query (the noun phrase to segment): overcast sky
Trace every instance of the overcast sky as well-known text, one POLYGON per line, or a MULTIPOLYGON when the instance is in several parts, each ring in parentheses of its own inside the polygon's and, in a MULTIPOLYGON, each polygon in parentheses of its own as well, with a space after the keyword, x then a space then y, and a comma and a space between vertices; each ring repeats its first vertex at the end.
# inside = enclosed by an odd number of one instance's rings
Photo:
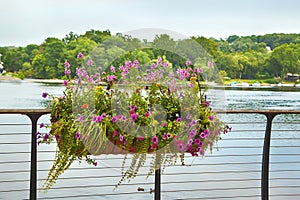
POLYGON ((220 38, 225 38, 232 34, 241 35, 254 35, 269 33, 300 33, 300 0, 294 0, 56 0, 0 0, 0 46, 25 46, 28 44, 40 44, 48 37, 56 37, 61 39, 67 34, 72 31, 77 34, 82 34, 89 29, 104 30, 109 29, 114 34, 118 32, 122 33, 136 29, 147 28, 154 28, 167 29, 188 36, 200 36, 220 38))

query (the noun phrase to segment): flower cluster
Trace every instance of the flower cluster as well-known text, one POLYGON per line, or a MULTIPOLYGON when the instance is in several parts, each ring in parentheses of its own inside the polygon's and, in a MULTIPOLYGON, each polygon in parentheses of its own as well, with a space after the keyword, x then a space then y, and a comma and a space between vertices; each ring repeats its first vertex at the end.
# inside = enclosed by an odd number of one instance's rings
MULTIPOLYGON (((70 64, 65 61, 65 75, 70 78, 64 82, 66 89, 63 97, 52 97, 51 108, 52 106, 50 133, 39 135, 39 142, 48 143, 57 140, 58 148, 55 163, 50 172, 46 184, 46 188, 50 187, 61 173, 68 168, 73 161, 85 158, 90 163, 96 165, 95 161, 90 158, 90 154, 94 155, 103 154, 116 154, 115 150, 119 148, 125 154, 129 153, 134 155, 129 169, 123 172, 119 184, 126 179, 134 178, 140 168, 144 165, 147 153, 153 153, 153 160, 149 172, 150 176, 157 167, 168 164, 175 164, 179 153, 183 163, 184 154, 189 153, 193 156, 203 156, 207 149, 211 149, 214 143, 218 141, 222 133, 228 132, 228 128, 213 111, 206 97, 205 90, 200 83, 202 72, 201 68, 193 68, 191 61, 186 61, 186 66, 174 70, 167 61, 160 58, 149 66, 140 65, 138 60, 128 61, 119 67, 109 66, 106 71, 96 65, 90 57, 85 63, 83 54, 79 53, 77 57, 84 63, 83 67, 76 69, 76 80, 71 83, 70 74, 70 64), (89 73, 90 68, 97 69, 93 74, 89 73), (113 145, 118 148, 109 148, 113 145)), ((42 97, 47 98, 48 94, 43 92, 42 97)))

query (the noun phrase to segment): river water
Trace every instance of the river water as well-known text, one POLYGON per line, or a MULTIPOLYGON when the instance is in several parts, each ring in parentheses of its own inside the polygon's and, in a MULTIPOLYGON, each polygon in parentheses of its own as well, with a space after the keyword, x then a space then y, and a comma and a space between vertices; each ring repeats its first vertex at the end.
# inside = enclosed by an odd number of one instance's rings
MULTIPOLYGON (((283 88, 224 88, 222 89, 211 89, 208 93, 209 98, 213 99, 214 95, 217 95, 222 103, 220 108, 229 110, 236 109, 241 110, 245 109, 266 110, 300 110, 300 89, 294 88, 289 89, 283 88)), ((274 162, 281 161, 295 161, 299 164, 285 166, 285 170, 299 170, 298 175, 294 173, 284 173, 289 177, 294 177, 293 187, 288 189, 284 190, 285 186, 290 185, 290 181, 279 177, 273 184, 274 188, 271 189, 271 194, 275 194, 273 199, 283 199, 277 194, 289 194, 284 198, 295 199, 300 199, 295 195, 300 189, 300 167, 299 163, 300 159, 299 153, 300 129, 300 116, 283 116, 277 117, 275 121, 280 122, 285 121, 289 122, 288 126, 274 125, 274 129, 284 129, 284 131, 279 131, 274 133, 274 137, 279 138, 272 144, 279 146, 295 146, 295 148, 281 151, 280 153, 299 155, 291 157, 283 156, 272 157, 274 162), (280 141, 281 138, 287 138, 286 134, 289 134, 289 139, 280 141)), ((41 97, 42 92, 47 92, 54 95, 61 95, 64 89, 61 85, 37 83, 27 80, 21 81, 4 81, 0 82, 0 109, 9 108, 15 109, 20 108, 28 109, 31 108, 45 108, 48 102, 41 97)), ((262 136, 265 125, 262 123, 253 123, 242 125, 235 125, 235 122, 246 121, 256 122, 257 121, 264 122, 265 120, 262 116, 254 115, 223 115, 222 118, 227 122, 232 124, 234 132, 225 137, 224 141, 220 143, 220 150, 224 144, 224 147, 237 145, 233 138, 244 138, 238 141, 238 146, 252 146, 262 145, 262 141, 257 141, 252 139, 263 137, 262 136), (245 140, 245 130, 249 130, 247 133, 245 140)), ((222 191, 217 195, 213 192, 210 193, 205 190, 188 192, 183 189, 179 194, 174 192, 163 192, 166 191, 179 190, 185 186, 168 184, 164 186, 162 195, 163 199, 182 199, 187 198, 194 199, 207 197, 208 198, 223 199, 219 197, 229 198, 233 196, 251 196, 243 199, 259 199, 259 181, 251 182, 251 177, 260 178, 259 173, 251 172, 242 175, 247 181, 242 184, 249 186, 248 190, 222 191)), ((10 179, 12 180, 17 179, 28 178, 28 173, 15 175, 12 173, 0 173, 0 199, 24 199, 28 198, 28 190, 22 190, 22 188, 29 188, 28 182, 22 182, 19 184, 3 180, 10 179), (13 189, 22 191, 10 192, 5 192, 13 189)), ((214 157, 203 159, 189 159, 190 163, 195 165, 204 164, 212 165, 216 164, 215 170, 223 170, 216 167, 218 162, 228 162, 237 163, 245 160, 244 156, 222 158, 222 154, 242 154, 261 153, 261 149, 243 149, 242 147, 238 153, 235 149, 223 148, 225 150, 213 152, 214 157)), ((19 155, 10 155, 8 151, 20 151, 29 150, 29 145, 25 146, 13 144, 7 144, 0 147, 1 162, 0 165, 0 172, 12 170, 23 170, 22 165, 14 164, 6 164, 5 162, 22 159, 19 155)), ((17 127, 8 127, 4 125, 0 125, 0 141, 4 143, 16 143, 26 141, 30 141, 30 135, 19 137, 6 135, 9 132, 25 132, 17 127)), ((100 192, 100 189, 80 189, 70 190, 67 196, 98 193, 111 194, 125 193, 128 189, 120 187, 117 191, 112 191, 113 186, 100 192)), ((13 115, 0 115, 0 124, 15 123, 29 123, 29 120, 24 117, 13 115)), ((120 173, 112 166, 120 166, 123 160, 111 161, 105 156, 106 161, 99 161, 102 166, 106 166, 105 174, 111 174, 120 173)), ((128 195, 101 195, 96 197, 89 196, 85 199, 117 199, 124 200, 129 198, 128 195)), ((46 194, 42 193, 38 194, 41 199, 46 198, 66 195, 67 192, 63 190, 50 191, 46 194)), ((165 176, 166 178, 162 181, 171 181, 200 179, 193 176, 177 176, 177 178, 165 176)), ((65 177, 72 175, 90 176, 92 174, 98 172, 88 171, 70 172, 66 173, 65 177)), ((153 199, 153 195, 144 194, 130 197, 132 200, 137 199, 153 199)), ((199 187, 204 188, 218 187, 219 183, 207 183, 203 185, 197 183, 199 187)), ((170 167, 166 172, 184 173, 186 169, 179 169, 170 167)), ((47 159, 47 156, 53 157, 53 153, 39 155, 40 159, 47 159)), ((67 181, 62 184, 58 183, 58 186, 72 186, 73 183, 67 181)), ((239 182, 227 184, 229 188, 240 186, 239 182)), ((103 184, 111 185, 113 180, 103 179, 103 184)), ((261 156, 253 156, 253 162, 260 162, 261 156)), ((49 164, 41 163, 38 169, 49 167, 49 164)), ((46 172, 39 172, 39 178, 45 178, 46 172)), ((198 188, 193 184, 187 184, 189 189, 198 188)), ((220 176, 221 179, 225 179, 232 175, 229 174, 220 176)), ((207 174, 200 178, 214 179, 216 177, 209 177, 207 174)), ((197 172, 200 168, 195 167, 188 170, 197 172)), ((253 166, 246 166, 245 170, 253 170, 253 166)), ((47 116, 41 119, 40 122, 47 122, 47 116)), ((260 164, 254 165, 256 170, 260 170, 260 164)), ((48 150, 54 147, 40 147, 39 148, 48 150)), ((274 164, 273 169, 278 171, 278 166, 274 164)), ((278 149, 274 148, 273 153, 278 153, 278 149)), ((240 166, 230 166, 232 170, 240 166)), ((29 132, 30 126, 24 128, 29 132)), ((93 184, 93 179, 88 182, 93 184)), ((25 159, 29 160, 29 154, 25 159)), ((274 174, 274 179, 278 175, 274 174)), ((224 185, 220 185, 219 187, 225 187, 224 185)), ((133 186, 135 191, 137 186, 133 186)), ((26 166, 28 170, 29 163, 26 166)))

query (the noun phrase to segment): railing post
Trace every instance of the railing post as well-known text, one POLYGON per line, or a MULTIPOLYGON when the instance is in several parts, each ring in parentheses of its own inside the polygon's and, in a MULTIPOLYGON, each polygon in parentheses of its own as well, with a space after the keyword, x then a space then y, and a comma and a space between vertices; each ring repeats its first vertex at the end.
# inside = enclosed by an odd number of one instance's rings
POLYGON ((272 122, 274 118, 278 113, 264 113, 264 114, 267 118, 267 122, 266 126, 264 142, 263 150, 262 165, 261 184, 261 199, 264 200, 268 200, 269 198, 269 162, 270 146, 271 134, 272 122))
POLYGON ((153 199, 157 200, 161 200, 161 167, 159 167, 159 168, 155 170, 155 198, 153 199))
POLYGON ((30 195, 30 200, 36 200, 37 198, 37 142, 36 138, 37 126, 37 122, 41 115, 43 115, 43 113, 26 113, 25 115, 29 117, 31 121, 32 126, 31 131, 31 156, 30 179, 30 192, 29 197, 30 195))

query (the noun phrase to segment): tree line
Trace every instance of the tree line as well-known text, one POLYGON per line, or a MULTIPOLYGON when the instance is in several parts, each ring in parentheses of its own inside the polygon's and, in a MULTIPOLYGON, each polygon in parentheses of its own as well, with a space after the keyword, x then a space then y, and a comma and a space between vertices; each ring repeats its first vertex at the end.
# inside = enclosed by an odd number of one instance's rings
POLYGON ((207 60, 212 61, 219 70, 220 75, 224 77, 250 79, 259 79, 279 77, 284 78, 287 73, 295 74, 300 72, 300 34, 272 34, 245 36, 232 35, 225 39, 206 38, 201 36, 193 36, 189 39, 175 40, 166 34, 157 35, 153 41, 141 40, 128 35, 123 35, 119 33, 112 35, 109 30, 101 31, 92 29, 81 35, 71 32, 61 39, 49 37, 40 45, 34 44, 30 44, 25 47, 0 47, 0 52, 3 56, 2 59, 6 71, 18 73, 25 77, 40 78, 62 78, 64 75, 64 63, 66 59, 71 65, 71 69, 74 74, 76 68, 80 64, 76 58, 78 52, 82 52, 85 55, 91 55, 101 67, 106 67, 110 65, 118 66, 124 63, 124 61, 138 59, 141 64, 147 64, 152 62, 159 57, 163 57, 175 70, 178 66, 185 66, 185 57, 193 59, 193 65, 201 67, 205 67, 207 60))

